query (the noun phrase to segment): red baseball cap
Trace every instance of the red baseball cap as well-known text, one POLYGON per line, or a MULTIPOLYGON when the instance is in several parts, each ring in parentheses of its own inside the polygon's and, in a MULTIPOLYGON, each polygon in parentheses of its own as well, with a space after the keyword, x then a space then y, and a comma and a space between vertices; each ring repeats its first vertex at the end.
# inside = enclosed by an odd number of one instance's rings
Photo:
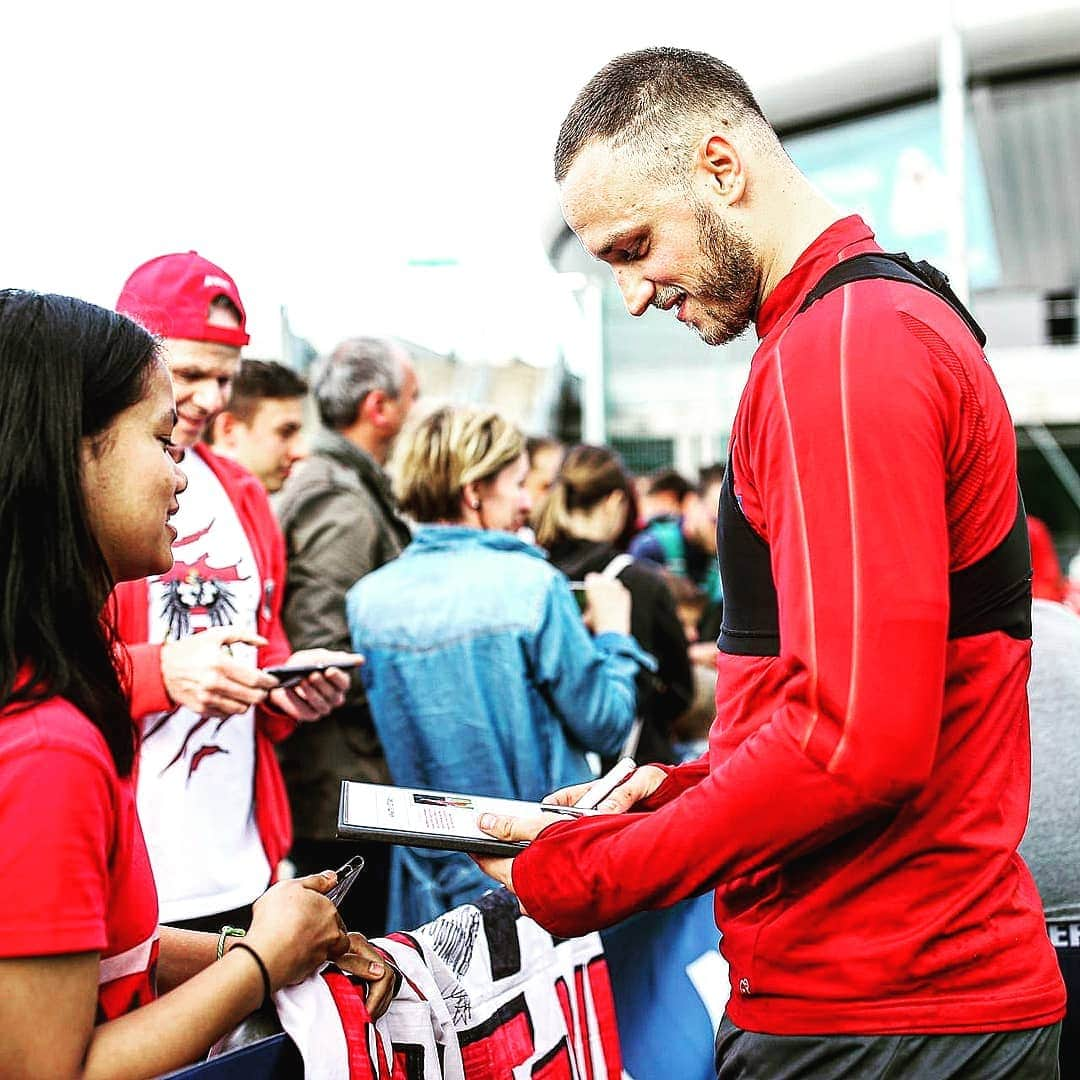
POLYGON ((251 339, 246 331, 246 313, 234 280, 223 270, 194 251, 159 256, 139 266, 126 281, 116 305, 117 311, 134 319, 153 333, 168 338, 215 342, 242 348, 251 339), (210 321, 210 306, 218 297, 225 297, 236 307, 240 317, 240 327, 214 325, 210 321))

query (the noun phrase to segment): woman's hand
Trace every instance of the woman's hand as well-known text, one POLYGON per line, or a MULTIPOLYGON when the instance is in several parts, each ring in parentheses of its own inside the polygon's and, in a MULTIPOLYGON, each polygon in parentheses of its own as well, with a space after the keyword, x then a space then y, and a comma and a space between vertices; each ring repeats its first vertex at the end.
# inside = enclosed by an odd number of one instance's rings
POLYGON ((618 579, 590 572, 585 578, 587 606, 583 617, 586 625, 597 635, 607 632, 629 635, 630 631, 632 600, 628 590, 618 579))
POLYGON ((336 875, 332 870, 302 878, 279 882, 266 891, 254 904, 252 923, 245 940, 258 954, 266 966, 274 990, 299 982, 314 972, 328 959, 335 959, 349 952, 350 941, 336 908, 323 894, 336 883, 336 875))
POLYGON ((360 933, 350 932, 348 936, 349 942, 349 952, 335 960, 338 967, 352 975, 362 978, 367 984, 365 999, 369 1014, 374 1021, 386 1012, 398 987, 397 970, 389 959, 360 933))

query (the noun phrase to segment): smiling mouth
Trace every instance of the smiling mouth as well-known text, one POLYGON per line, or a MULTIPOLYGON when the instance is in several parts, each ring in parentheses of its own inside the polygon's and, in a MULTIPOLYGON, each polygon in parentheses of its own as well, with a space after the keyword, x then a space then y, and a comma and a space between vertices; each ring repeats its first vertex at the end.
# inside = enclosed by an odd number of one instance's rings
POLYGON ((683 322, 683 309, 688 298, 688 294, 683 289, 673 288, 669 290, 665 289, 662 293, 654 302, 657 307, 666 312, 675 309, 676 317, 683 322))

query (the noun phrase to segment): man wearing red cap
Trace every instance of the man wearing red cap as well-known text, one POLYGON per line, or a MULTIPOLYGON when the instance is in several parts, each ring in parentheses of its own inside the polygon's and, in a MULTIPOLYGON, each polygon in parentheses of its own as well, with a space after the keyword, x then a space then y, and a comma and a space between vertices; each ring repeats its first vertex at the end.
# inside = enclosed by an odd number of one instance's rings
POLYGON ((260 669, 289 660, 325 661, 339 655, 316 649, 293 655, 279 618, 285 567, 284 544, 262 486, 254 476, 199 443, 204 430, 225 405, 247 336, 245 310, 233 279, 219 267, 193 252, 161 256, 138 267, 125 284, 116 307, 164 338, 165 356, 175 387, 177 417, 172 441, 191 450, 183 463, 190 482, 175 518, 174 567, 165 575, 119 586, 114 594, 120 630, 132 660, 131 711, 139 726, 138 805, 158 888, 162 922, 215 931, 225 922, 243 924, 250 905, 269 884, 292 839, 289 808, 272 744, 290 734, 299 722, 316 720, 341 703, 349 678, 337 668, 311 676, 289 690, 260 669))

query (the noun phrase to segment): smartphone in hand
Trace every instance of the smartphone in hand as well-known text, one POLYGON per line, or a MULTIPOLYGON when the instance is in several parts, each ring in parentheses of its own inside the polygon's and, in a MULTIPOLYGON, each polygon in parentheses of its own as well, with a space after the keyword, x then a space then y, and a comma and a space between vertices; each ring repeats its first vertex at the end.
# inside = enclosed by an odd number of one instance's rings
POLYGON ((315 672, 323 672, 330 668, 336 668, 340 670, 348 670, 362 665, 363 659, 344 659, 339 661, 320 663, 287 663, 262 669, 268 674, 278 679, 282 688, 293 687, 315 672))

